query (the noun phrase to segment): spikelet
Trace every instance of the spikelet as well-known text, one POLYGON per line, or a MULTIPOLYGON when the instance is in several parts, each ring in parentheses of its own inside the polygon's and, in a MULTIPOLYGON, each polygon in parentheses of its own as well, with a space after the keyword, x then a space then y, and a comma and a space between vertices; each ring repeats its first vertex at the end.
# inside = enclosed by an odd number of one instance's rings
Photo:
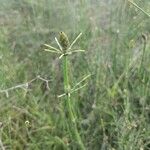
POLYGON ((60 32, 59 35, 59 41, 62 48, 65 53, 66 51, 69 46, 69 41, 68 37, 64 32, 60 32))

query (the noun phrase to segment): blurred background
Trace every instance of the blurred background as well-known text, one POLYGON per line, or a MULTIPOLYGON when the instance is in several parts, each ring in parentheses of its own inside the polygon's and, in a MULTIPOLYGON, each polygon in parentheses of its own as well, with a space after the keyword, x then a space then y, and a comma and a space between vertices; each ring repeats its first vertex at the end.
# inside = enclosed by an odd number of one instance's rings
MULTIPOLYGON (((74 48, 80 48, 86 50, 85 54, 79 53, 70 56, 71 85, 73 85, 82 79, 82 77, 88 74, 92 74, 87 86, 79 91, 73 94, 72 99, 76 108, 75 108, 78 115, 78 124, 83 141, 88 150, 150 150, 150 129, 149 125, 150 121, 150 73, 150 44, 149 40, 150 28, 150 18, 145 14, 126 0, 58 0, 0 0, 0 89, 6 89, 22 83, 25 83, 39 75, 49 81, 50 90, 45 89, 43 81, 37 81, 30 85, 29 92, 21 89, 10 91, 7 98, 5 93, 0 93, 0 120, 1 124, 0 131, 0 146, 8 150, 46 150, 55 149, 62 150, 67 148, 74 150, 78 149, 76 143, 69 138, 69 134, 63 128, 64 121, 61 118, 62 109, 60 108, 61 100, 56 97, 63 93, 63 81, 61 65, 63 61, 55 55, 44 51, 43 44, 49 44, 53 46, 57 46, 55 39, 60 31, 64 31, 68 36, 71 42, 81 31, 83 35, 77 43, 74 48), (24 123, 29 120, 29 124, 24 123)), ((135 0, 134 2, 144 10, 150 14, 150 0, 135 0)))

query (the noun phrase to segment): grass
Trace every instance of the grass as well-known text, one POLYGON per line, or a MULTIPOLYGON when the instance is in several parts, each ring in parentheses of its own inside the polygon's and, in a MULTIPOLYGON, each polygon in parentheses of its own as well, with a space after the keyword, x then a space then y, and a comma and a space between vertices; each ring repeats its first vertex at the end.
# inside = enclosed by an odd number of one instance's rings
POLYGON ((35 81, 29 84, 28 87, 23 89, 17 88, 8 92, 0 92, 0 149, 21 150, 19 149, 39 150, 43 149, 47 150, 52 149, 64 150, 69 149, 81 149, 82 145, 88 150, 129 150, 150 150, 150 104, 149 100, 150 96, 150 79, 149 75, 150 71, 150 51, 150 44, 149 40, 150 26, 149 10, 150 6, 149 0, 135 0, 130 2, 124 0, 96 1, 86 0, 78 1, 32 0, 20 0, 16 1, 0 0, 1 4, 0 9, 0 22, 1 26, 0 31, 0 87, 1 91, 28 82, 37 77, 35 81), (58 47, 55 39, 60 31, 64 31, 68 35, 70 42, 82 32, 82 35, 74 46, 74 50, 78 50, 79 47, 85 50, 85 53, 73 53, 59 59, 58 53, 50 54, 42 50, 46 47, 48 50, 54 47, 58 47), (69 85, 76 88, 80 87, 80 81, 83 85, 88 74, 92 74, 85 87, 72 93, 70 98, 67 94, 59 98, 58 97, 68 90, 69 85), (71 117, 71 111, 75 114, 76 120, 74 129, 71 117), (53 46, 48 48, 45 43, 53 46), (67 107, 65 102, 70 102, 67 107), (66 60, 70 63, 66 66, 66 60), (77 132, 77 136, 71 136, 77 132), (68 110, 70 104, 72 109, 68 110), (69 75, 69 81, 66 79, 69 75), (64 77, 66 81, 64 86, 64 77), (39 77, 42 77, 42 81, 39 77))
POLYGON ((77 36, 75 40, 70 44, 69 45, 69 40, 67 36, 64 32, 60 32, 60 35, 59 42, 55 36, 56 43, 58 44, 59 49, 58 49, 47 44, 44 45, 50 49, 46 49, 44 50, 53 53, 61 54, 59 58, 59 59, 63 58, 63 75, 64 89, 65 93, 57 97, 59 98, 63 96, 66 96, 65 101, 63 105, 64 117, 65 115, 64 119, 66 120, 66 126, 71 138, 76 141, 79 146, 78 145, 78 149, 84 150, 85 148, 80 136, 80 134, 78 130, 76 119, 77 119, 76 113, 74 109, 74 106, 72 105, 71 94, 76 91, 83 87, 84 86, 78 87, 87 77, 83 79, 79 82, 72 88, 70 86, 70 77, 69 68, 70 68, 68 60, 68 56, 73 53, 79 52, 83 52, 85 50, 74 50, 72 49, 73 45, 74 45, 81 35, 81 33, 77 36), (79 88, 74 88, 77 87, 79 88))

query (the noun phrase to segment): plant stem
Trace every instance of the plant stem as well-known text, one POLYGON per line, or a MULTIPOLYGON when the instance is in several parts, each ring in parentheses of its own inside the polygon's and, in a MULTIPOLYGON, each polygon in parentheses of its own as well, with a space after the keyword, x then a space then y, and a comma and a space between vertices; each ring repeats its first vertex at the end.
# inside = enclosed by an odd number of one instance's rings
POLYGON ((135 3, 133 1, 129 0, 128 0, 129 2, 141 11, 146 15, 149 17, 150 17, 150 14, 149 14, 140 7, 135 3))
POLYGON ((140 67, 140 71, 141 73, 141 69, 142 69, 145 57, 146 44, 146 39, 144 37, 143 44, 143 48, 141 60, 140 67))
POLYGON ((64 61, 63 64, 63 71, 64 75, 63 73, 64 79, 64 87, 66 95, 65 103, 64 108, 64 110, 67 110, 68 116, 67 121, 68 119, 67 123, 69 124, 70 132, 71 130, 71 135, 74 139, 79 145, 80 146, 80 150, 85 150, 85 148, 80 136, 80 135, 77 128, 75 113, 71 102, 71 99, 69 91, 70 87, 69 80, 68 62, 67 55, 64 55, 63 60, 64 61))

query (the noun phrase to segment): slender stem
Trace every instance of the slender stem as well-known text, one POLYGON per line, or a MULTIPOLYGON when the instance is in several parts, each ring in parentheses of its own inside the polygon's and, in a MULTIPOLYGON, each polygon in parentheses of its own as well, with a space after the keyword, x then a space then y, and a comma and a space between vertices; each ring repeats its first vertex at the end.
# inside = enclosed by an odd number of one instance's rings
POLYGON ((145 56, 146 44, 146 39, 144 37, 143 42, 143 48, 141 60, 140 69, 140 71, 143 66, 143 64, 145 56))
POLYGON ((64 80, 64 84, 65 92, 68 92, 65 90, 68 90, 69 86, 69 80, 68 69, 68 65, 67 56, 62 57, 64 58, 63 66, 64 80))
POLYGON ((140 7, 135 3, 133 1, 129 0, 128 0, 129 2, 141 11, 146 15, 149 17, 150 17, 150 14, 149 14, 140 7))
POLYGON ((71 132, 71 134, 75 141, 79 144, 80 148, 80 150, 85 150, 85 148, 80 136, 80 135, 77 128, 76 120, 76 116, 71 102, 70 91, 69 76, 68 68, 68 64, 67 55, 63 57, 63 69, 64 83, 64 87, 66 94, 66 98, 64 107, 66 107, 63 109, 67 110, 68 116, 68 122, 71 132))

